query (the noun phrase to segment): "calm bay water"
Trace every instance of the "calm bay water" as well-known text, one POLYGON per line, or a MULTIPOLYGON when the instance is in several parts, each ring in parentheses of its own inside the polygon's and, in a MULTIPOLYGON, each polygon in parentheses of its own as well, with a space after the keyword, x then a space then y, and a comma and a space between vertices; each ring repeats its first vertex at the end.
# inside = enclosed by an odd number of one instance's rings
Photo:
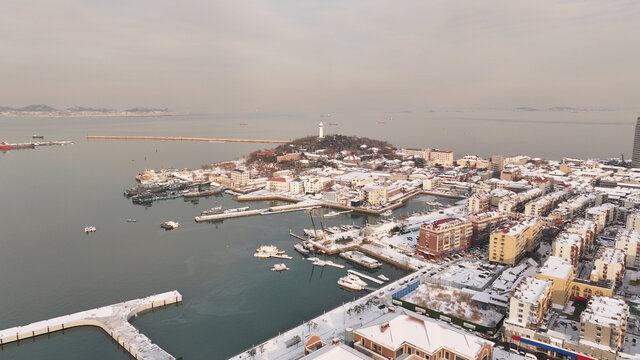
MULTIPOLYGON (((172 355, 189 359, 224 359, 353 298, 356 294, 340 289, 335 282, 346 270, 314 268, 295 253, 289 231, 300 232, 311 225, 306 212, 232 219, 217 223, 196 224, 192 218, 208 207, 269 206, 268 202, 236 203, 228 195, 203 199, 196 204, 179 199, 159 202, 148 208, 134 205, 122 196, 122 190, 134 184, 133 176, 145 168, 188 167, 235 158, 266 146, 258 144, 235 144, 127 141, 86 141, 84 134, 127 134, 291 139, 316 132, 317 116, 258 116, 200 116, 156 118, 0 119, 0 141, 27 141, 32 133, 44 134, 47 139, 70 139, 75 145, 0 153, 0 282, 0 329, 175 289, 185 295, 183 304, 144 314, 133 320, 134 325, 172 355), (269 269, 277 261, 253 259, 253 250, 263 244, 273 244, 293 255, 288 273, 273 273, 269 269), (173 219, 184 225, 180 230, 167 232, 158 227, 160 222, 173 219), (81 229, 92 224, 99 230, 86 236, 81 229), (136 218, 137 223, 126 223, 125 218, 136 218)), ((335 115, 325 120, 327 133, 355 134, 388 140, 396 146, 431 146, 487 156, 493 153, 515 154, 522 153, 551 158, 567 156, 606 157, 630 153, 634 120, 634 114, 615 112, 567 114, 538 114, 510 112, 498 114, 456 113, 395 114, 392 120, 376 114, 335 115)), ((89 327, 0 347, 0 359, 125 359, 129 356, 105 334, 89 327)), ((377 221, 372 217, 351 214, 322 220, 325 226, 377 221)), ((414 199, 396 213, 423 210, 426 199, 414 199)), ((401 277, 402 272, 385 264, 380 272, 392 278, 401 277)))

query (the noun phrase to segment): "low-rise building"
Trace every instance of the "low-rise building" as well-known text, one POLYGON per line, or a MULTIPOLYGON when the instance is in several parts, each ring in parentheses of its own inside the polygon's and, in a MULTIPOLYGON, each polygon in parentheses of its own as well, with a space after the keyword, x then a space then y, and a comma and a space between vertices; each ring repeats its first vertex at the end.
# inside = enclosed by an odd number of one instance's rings
POLYGON ((444 180, 440 177, 432 176, 423 180, 423 189, 427 191, 431 191, 435 190, 441 186, 443 181, 444 180))
POLYGON ((289 192, 296 194, 299 194, 304 193, 304 182, 300 179, 295 179, 289 182, 289 192))
POLYGON ((467 249, 472 235, 472 224, 466 217, 459 218, 447 218, 434 221, 430 223, 423 224, 420 228, 417 250, 428 258, 440 258, 467 249))
POLYGON ((559 201, 563 199, 567 194, 563 191, 557 191, 528 202, 525 206, 525 215, 529 216, 533 216, 540 217, 545 216, 555 205, 559 201))
POLYGON ((405 309, 401 309, 398 313, 389 313, 381 317, 377 324, 363 327, 353 331, 354 348, 376 359, 416 359, 485 360, 492 359, 493 343, 464 331, 459 331, 448 325, 418 314, 412 313, 405 309))
POLYGON ((447 166, 452 166, 454 161, 454 155, 453 151, 442 150, 436 149, 429 149, 429 161, 433 164, 447 166))
POLYGON ((538 246, 541 232, 542 224, 537 218, 524 218, 519 220, 510 222, 499 227, 491 234, 490 243, 490 261, 506 264, 514 265, 524 256, 527 251, 532 251, 538 246))
POLYGON ((489 161, 486 160, 476 155, 465 155, 465 156, 457 160, 456 163, 458 166, 485 169, 489 167, 489 161))
POLYGON ((234 186, 243 186, 248 184, 250 179, 250 173, 248 170, 244 169, 239 169, 237 168, 231 171, 231 184, 234 186))
POLYGON ((278 192, 288 192, 289 190, 289 182, 287 179, 280 177, 276 178, 271 178, 266 181, 266 189, 271 191, 278 192))

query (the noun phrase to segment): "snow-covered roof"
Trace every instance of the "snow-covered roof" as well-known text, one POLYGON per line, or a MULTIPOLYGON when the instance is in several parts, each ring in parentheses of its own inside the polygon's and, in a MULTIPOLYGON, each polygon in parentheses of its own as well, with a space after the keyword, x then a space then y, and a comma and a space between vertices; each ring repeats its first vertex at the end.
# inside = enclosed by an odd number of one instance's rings
POLYGON ((550 256, 539 270, 539 274, 546 276, 564 279, 568 279, 572 272, 574 268, 568 259, 554 256, 550 256))
POLYGON ((586 308, 581 315, 581 322, 588 322, 600 325, 615 327, 619 328, 629 315, 629 307, 624 300, 607 297, 594 296, 589 301, 586 308))
POLYGON ((635 231, 626 229, 623 229, 618 232, 616 236, 616 242, 623 242, 639 244, 640 242, 640 232, 635 231))
POLYGON ((538 279, 533 277, 525 277, 518 285, 513 293, 512 298, 528 303, 537 303, 538 300, 544 296, 545 291, 550 291, 551 287, 551 282, 547 280, 538 279))
POLYGON ((469 358, 476 358, 485 344, 493 344, 479 337, 457 330, 449 326, 427 317, 411 313, 403 309, 398 313, 390 313, 380 318, 379 324, 363 327, 354 331, 378 344, 394 350, 407 343, 417 347, 430 354, 437 352, 444 348, 448 349, 456 353, 469 358))
POLYGON ((624 264, 625 260, 625 255, 624 251, 620 249, 608 248, 601 248, 597 255, 596 259, 605 263, 615 263, 624 264))

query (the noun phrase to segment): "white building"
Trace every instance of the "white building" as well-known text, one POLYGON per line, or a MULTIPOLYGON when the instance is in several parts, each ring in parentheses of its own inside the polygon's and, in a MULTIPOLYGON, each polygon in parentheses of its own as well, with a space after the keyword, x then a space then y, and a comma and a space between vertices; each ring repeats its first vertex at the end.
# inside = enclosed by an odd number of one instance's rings
POLYGON ((523 329, 536 330, 541 326, 551 302, 552 288, 552 282, 547 280, 538 279, 533 277, 524 277, 512 293, 510 299, 508 316, 504 323, 510 325, 520 328, 518 332, 524 335, 530 335, 532 332, 523 329))
POLYGON ((611 203, 605 203, 601 205, 593 207, 587 209, 585 215, 586 219, 594 221, 597 224, 599 232, 602 232, 606 226, 613 224, 616 218, 616 214, 617 206, 611 203))
POLYGON ((640 211, 634 211, 627 216, 626 221, 626 229, 637 231, 640 231, 640 211))
POLYGON ((577 264, 582 254, 584 243, 583 236, 577 233, 561 232, 554 240, 552 244, 552 252, 553 256, 564 258, 568 260, 573 265, 577 264))

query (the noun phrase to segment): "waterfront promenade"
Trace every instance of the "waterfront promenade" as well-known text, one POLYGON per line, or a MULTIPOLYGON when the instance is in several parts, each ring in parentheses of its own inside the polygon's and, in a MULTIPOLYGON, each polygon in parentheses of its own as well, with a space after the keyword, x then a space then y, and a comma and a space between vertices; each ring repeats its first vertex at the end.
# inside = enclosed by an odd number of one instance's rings
POLYGON ((145 310, 181 302, 183 297, 177 290, 159 294, 71 314, 16 327, 0 330, 0 345, 13 342, 78 326, 93 326, 100 327, 123 347, 133 358, 149 360, 164 359, 176 359, 153 343, 143 334, 139 333, 137 329, 128 322, 130 318, 145 310))
POLYGON ((207 142, 236 143, 255 143, 278 144, 288 143, 291 141, 285 140, 257 139, 244 139, 222 138, 185 137, 165 136, 135 136, 117 135, 113 136, 97 135, 86 135, 86 139, 93 140, 91 139, 114 140, 151 140, 174 141, 184 141, 207 142))

